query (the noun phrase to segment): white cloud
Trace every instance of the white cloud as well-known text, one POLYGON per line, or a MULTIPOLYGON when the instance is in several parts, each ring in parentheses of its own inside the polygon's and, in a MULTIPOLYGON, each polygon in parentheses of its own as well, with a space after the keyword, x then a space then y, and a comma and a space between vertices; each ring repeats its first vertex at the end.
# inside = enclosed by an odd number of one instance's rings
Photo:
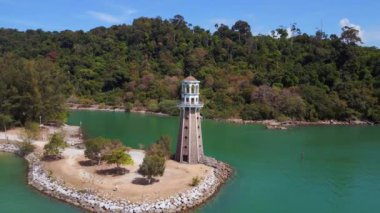
POLYGON ((87 13, 94 18, 100 21, 110 23, 112 24, 121 23, 122 21, 123 20, 118 17, 114 16, 110 14, 94 11, 88 11, 87 13))
POLYGON ((359 31, 358 37, 359 36, 363 41, 364 39, 364 31, 361 27, 360 25, 355 24, 351 23, 349 19, 348 18, 344 18, 340 20, 339 23, 341 27, 345 27, 346 26, 351 27, 359 31))
POLYGON ((125 22, 131 15, 136 13, 137 12, 136 10, 121 6, 116 7, 116 6, 111 7, 115 10, 115 9, 119 10, 119 14, 117 15, 96 11, 87 11, 87 14, 96 19, 100 21, 112 24, 116 24, 125 22))
POLYGON ((287 27, 286 30, 288 35, 287 38, 290 38, 294 36, 292 31, 291 28, 292 27, 287 27))

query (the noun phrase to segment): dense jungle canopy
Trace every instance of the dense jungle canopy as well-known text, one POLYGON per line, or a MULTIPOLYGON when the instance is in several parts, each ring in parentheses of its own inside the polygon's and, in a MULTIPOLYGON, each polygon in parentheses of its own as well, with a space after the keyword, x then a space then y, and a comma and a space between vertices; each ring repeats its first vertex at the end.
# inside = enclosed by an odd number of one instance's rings
POLYGON ((171 19, 153 18, 136 18, 131 25, 117 25, 110 27, 97 27, 87 32, 66 30, 59 32, 48 32, 41 30, 20 31, 13 29, 0 28, 0 121, 6 124, 21 125, 28 121, 38 121, 40 115, 44 121, 65 119, 65 105, 68 101, 85 105, 93 104, 110 105, 128 109, 137 108, 172 114, 178 113, 176 106, 179 95, 180 82, 186 75, 192 75, 201 81, 201 96, 205 106, 202 112, 205 118, 280 119, 315 120, 329 119, 346 120, 362 119, 380 122, 380 51, 377 47, 361 47, 361 40, 356 29, 344 26, 340 35, 328 35, 319 29, 313 34, 302 33, 295 23, 288 27, 280 27, 272 31, 271 35, 253 35, 255 29, 244 21, 238 21, 231 27, 224 25, 215 25, 215 33, 187 23, 182 16, 177 15, 171 19))

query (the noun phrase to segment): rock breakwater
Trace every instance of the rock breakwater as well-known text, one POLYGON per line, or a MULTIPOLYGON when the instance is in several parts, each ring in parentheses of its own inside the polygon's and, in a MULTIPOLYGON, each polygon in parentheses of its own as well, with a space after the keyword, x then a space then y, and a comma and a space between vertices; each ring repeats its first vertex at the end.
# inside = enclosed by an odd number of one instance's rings
POLYGON ((19 147, 13 144, 7 143, 0 143, 0 151, 10 153, 17 153, 19 151, 19 147))
MULTIPOLYGON (((126 200, 111 200, 100 196, 90 191, 84 190, 78 190, 64 184, 64 182, 56 180, 50 173, 43 168, 38 157, 33 153, 25 157, 29 164, 28 179, 28 183, 43 193, 49 195, 58 199, 93 212, 151 212, 181 212, 193 208, 202 204, 213 196, 218 190, 221 185, 228 180, 232 173, 232 169, 226 164, 209 157, 205 157, 204 164, 214 168, 212 172, 208 175, 196 186, 184 192, 175 194, 165 199, 159 200, 152 202, 133 203, 126 200)), ((4 144, 0 143, 0 151, 15 153, 19 150, 18 146, 11 144, 4 144)))

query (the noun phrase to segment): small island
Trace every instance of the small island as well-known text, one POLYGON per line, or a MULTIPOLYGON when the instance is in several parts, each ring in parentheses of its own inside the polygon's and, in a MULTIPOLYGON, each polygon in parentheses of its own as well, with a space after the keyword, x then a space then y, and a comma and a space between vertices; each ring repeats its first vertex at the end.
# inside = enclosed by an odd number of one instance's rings
POLYGON ((15 153, 26 158, 29 164, 28 183, 43 193, 87 210, 95 212, 179 212, 199 206, 212 197, 218 190, 220 186, 228 180, 232 173, 230 166, 204 154, 200 111, 203 105, 199 98, 199 81, 189 75, 182 83, 180 109, 180 122, 176 153, 172 155, 170 148, 171 139, 167 136, 162 136, 149 146, 143 149, 131 149, 119 141, 99 137, 83 140, 82 133, 80 127, 64 125, 59 127, 44 125, 28 124, 25 129, 18 128, 7 131, 0 135, 0 151, 15 153))

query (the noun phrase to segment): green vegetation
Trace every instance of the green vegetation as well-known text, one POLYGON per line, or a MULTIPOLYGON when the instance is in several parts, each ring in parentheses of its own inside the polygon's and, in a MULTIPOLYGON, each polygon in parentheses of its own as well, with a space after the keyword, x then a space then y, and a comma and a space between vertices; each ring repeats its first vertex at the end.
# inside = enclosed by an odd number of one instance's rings
POLYGON ((116 168, 110 171, 112 173, 123 174, 126 172, 126 169, 121 168, 121 165, 133 165, 133 161, 130 155, 125 152, 129 151, 129 148, 125 147, 121 142, 117 140, 113 140, 100 137, 90 139, 85 142, 85 157, 95 162, 99 165, 103 161, 109 164, 116 164, 116 168))
POLYGON ((141 18, 134 20, 132 25, 123 25, 95 28, 87 32, 79 31, 45 32, 41 30, 28 30, 24 32, 10 29, 0 29, 0 97, 0 121, 5 125, 22 125, 27 121, 38 121, 40 114, 44 121, 56 120, 61 121, 65 118, 64 102, 68 97, 71 102, 87 105, 96 103, 120 107, 124 107, 127 111, 133 108, 178 115, 176 103, 179 98, 179 88, 181 79, 191 73, 202 82, 201 94, 205 105, 203 115, 209 118, 241 117, 245 119, 298 119, 305 120, 336 119, 340 120, 365 119, 380 122, 380 50, 374 47, 361 47, 357 29, 343 27, 341 35, 328 35, 319 29, 313 36, 301 32, 294 23, 290 28, 290 35, 284 26, 274 30, 271 35, 252 35, 252 30, 246 21, 238 21, 231 27, 224 25, 217 25, 214 33, 197 26, 193 26, 186 22, 182 16, 178 15, 166 21, 160 18, 141 18))
POLYGON ((171 157, 170 144, 171 146, 171 139, 170 137, 165 135, 166 136, 161 136, 156 142, 152 144, 147 148, 146 153, 148 155, 155 155, 168 159, 171 157))
POLYGON ((25 124, 25 132, 26 138, 31 139, 39 139, 41 130, 39 124, 34 122, 27 121, 25 124))
POLYGON ((64 148, 65 148, 68 146, 64 139, 63 135, 58 133, 54 133, 56 134, 53 134, 49 141, 49 143, 44 146, 44 159, 49 160, 61 159, 61 154, 64 148))
POLYGON ((104 160, 109 164, 116 164, 118 170, 119 168, 120 170, 120 165, 133 165, 133 161, 130 155, 125 152, 128 151, 127 147, 123 146, 121 146, 111 150, 107 153, 104 156, 104 160))
POLYGON ((10 115, 0 114, 0 126, 1 124, 0 129, 3 131, 7 131, 7 126, 11 124, 13 121, 12 117, 10 115))
POLYGON ((106 146, 111 143, 111 140, 100 137, 98 137, 96 138, 90 139, 85 142, 85 151, 84 153, 86 158, 90 159, 91 160, 96 161, 98 165, 100 164, 102 159, 104 158, 106 146))
MULTIPOLYGON (((7 125, 23 125, 29 121, 39 121, 39 116, 44 121, 63 121, 66 115, 64 108, 64 104, 68 93, 67 88, 67 79, 57 63, 42 57, 35 57, 27 59, 15 53, 6 53, 2 52, 0 59, 0 90, 0 118, 5 118, 7 125)), ((29 48, 26 52, 31 51, 29 48)), ((4 38, 0 36, 1 40, 4 38)))
POLYGON ((165 170, 165 158, 157 155, 149 155, 147 154, 144 158, 143 162, 140 166, 138 172, 149 180, 149 184, 153 183, 154 177, 163 175, 165 170))
POLYGON ((200 178, 197 176, 192 178, 192 182, 191 182, 190 186, 194 186, 192 187, 198 186, 200 182, 200 178))
POLYGON ((25 156, 31 153, 35 150, 36 147, 30 142, 24 142, 19 145, 20 146, 19 155, 24 156, 25 156))
POLYGON ((171 142, 171 138, 170 137, 165 135, 166 136, 161 136, 157 141, 149 146, 146 150, 145 156, 143 162, 140 166, 138 172, 148 179, 149 183, 150 184, 151 184, 156 176, 161 176, 164 174, 165 168, 165 161, 171 157, 170 146, 171 142))
POLYGON ((160 112, 171 115, 179 115, 179 110, 177 106, 178 103, 177 100, 164 100, 160 102, 158 106, 160 108, 158 108, 160 112))

